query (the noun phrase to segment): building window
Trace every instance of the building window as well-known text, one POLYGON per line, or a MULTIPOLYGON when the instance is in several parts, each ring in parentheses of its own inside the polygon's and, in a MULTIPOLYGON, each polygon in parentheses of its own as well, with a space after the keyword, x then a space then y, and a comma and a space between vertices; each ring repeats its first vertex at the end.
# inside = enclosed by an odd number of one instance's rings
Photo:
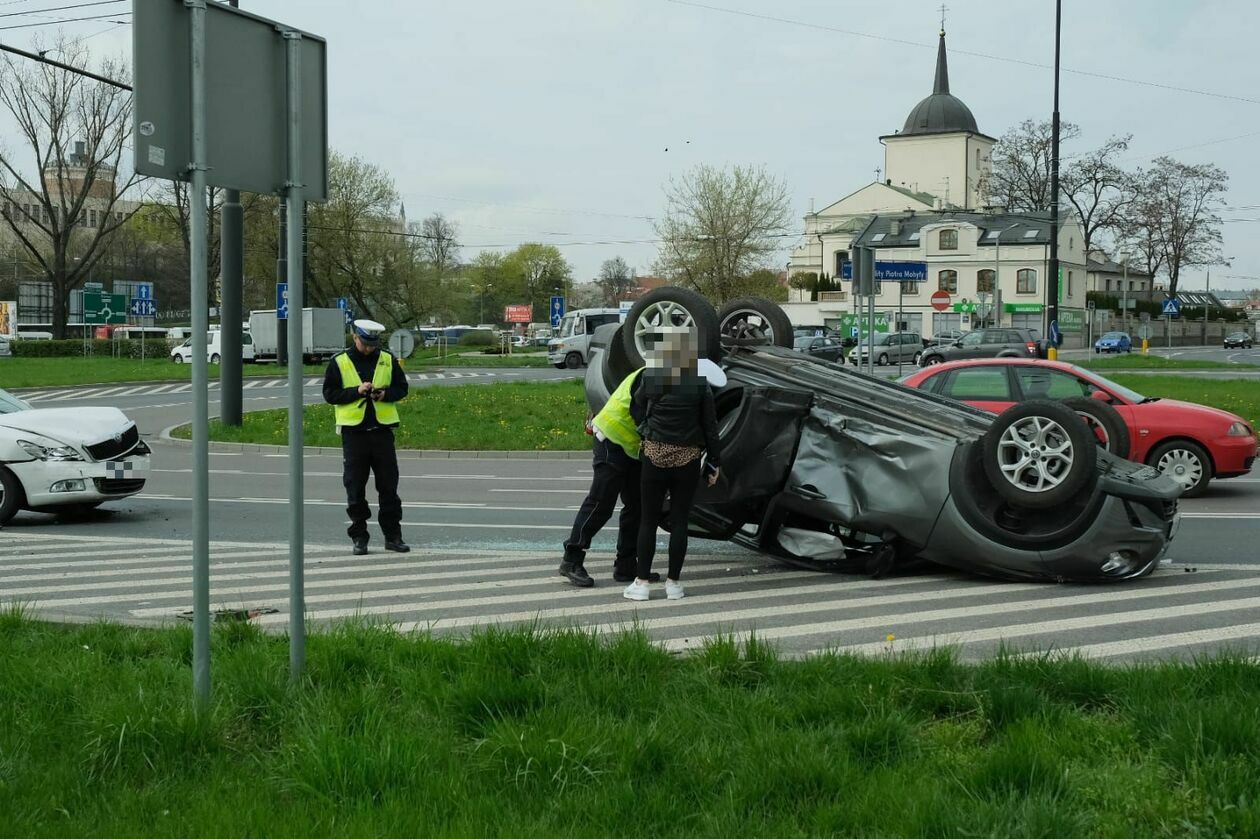
POLYGON ((833 276, 839 279, 842 275, 842 265, 845 261, 846 253, 842 251, 836 251, 834 254, 834 261, 833 276))
POLYGON ((938 289, 952 294, 957 294, 957 272, 953 270, 944 270, 939 272, 938 279, 938 289))
POLYGON ((1134 287, 1134 282, 1136 281, 1129 281, 1129 290, 1131 291, 1135 290, 1134 287))
POLYGON ((1017 273, 1017 293, 1026 294, 1036 293, 1037 289, 1037 277, 1035 269, 1020 269, 1017 273))
POLYGON ((1069 270, 1067 273, 1067 287, 1066 296, 1070 297, 1074 295, 1074 272, 1069 270))
POLYGON ((1112 290, 1111 285, 1112 282, 1110 278, 1106 278, 1105 281, 1105 291, 1109 292, 1112 290))
POLYGON ((915 295, 919 294, 919 282, 903 282, 901 285, 903 295, 915 295))
POLYGON ((939 232, 938 244, 940 250, 958 250, 958 231, 955 229, 946 229, 939 232))
POLYGON ((991 269, 984 269, 977 272, 977 293, 984 293, 993 294, 995 290, 995 272, 991 269))
POLYGON ((95 209, 89 210, 89 226, 92 228, 96 228, 98 224, 97 213, 95 209))

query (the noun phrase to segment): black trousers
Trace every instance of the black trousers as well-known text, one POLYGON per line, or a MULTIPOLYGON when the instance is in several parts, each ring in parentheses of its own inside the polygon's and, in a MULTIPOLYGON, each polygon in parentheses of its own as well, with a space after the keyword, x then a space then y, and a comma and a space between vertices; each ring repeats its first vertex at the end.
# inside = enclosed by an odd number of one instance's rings
POLYGON ((688 545, 687 524, 691 507, 699 485, 701 466, 699 458, 684 466, 667 468, 656 467, 645 456, 642 462, 641 501, 643 508, 638 539, 637 575, 639 579, 649 579, 656 547, 656 533, 662 519, 665 497, 669 495, 670 527, 668 578, 678 582, 688 545))
POLYGON ((368 535, 367 522, 371 516, 366 496, 366 489, 369 473, 373 474, 378 497, 379 523, 387 541, 401 540, 401 500, 398 494, 399 472, 393 430, 387 426, 368 431, 357 431, 352 428, 342 428, 343 468, 343 481, 347 495, 347 513, 351 523, 347 531, 352 540, 368 535))
POLYGON ((630 456, 619 446, 609 441, 596 439, 593 446, 593 481, 576 517, 570 537, 564 541, 564 558, 566 562, 582 563, 594 537, 611 517, 619 496, 622 503, 614 568, 617 572, 629 575, 635 572, 635 555, 640 516, 640 462, 630 456))

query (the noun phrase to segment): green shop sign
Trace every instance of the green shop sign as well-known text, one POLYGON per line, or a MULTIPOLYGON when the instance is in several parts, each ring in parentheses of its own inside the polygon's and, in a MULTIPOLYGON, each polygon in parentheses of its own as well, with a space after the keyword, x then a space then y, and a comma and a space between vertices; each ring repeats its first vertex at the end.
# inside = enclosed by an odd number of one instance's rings
POLYGON ((1044 305, 1040 303, 1006 303, 1003 308, 1006 313, 1041 313, 1044 309, 1044 305))
POLYGON ((1063 333, 1081 333, 1084 329, 1085 317, 1083 311, 1075 309, 1060 309, 1059 314, 1058 321, 1060 329, 1063 333))

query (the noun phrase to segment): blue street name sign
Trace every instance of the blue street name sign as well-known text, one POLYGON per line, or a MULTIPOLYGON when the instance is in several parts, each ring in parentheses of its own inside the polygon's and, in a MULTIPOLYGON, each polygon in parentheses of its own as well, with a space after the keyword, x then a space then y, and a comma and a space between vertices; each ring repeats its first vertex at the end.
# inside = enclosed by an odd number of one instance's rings
POLYGON ((131 299, 129 310, 131 315, 135 317, 152 317, 156 315, 157 307, 154 300, 137 296, 131 299))
POLYGON ((550 303, 550 321, 553 328, 558 328, 566 310, 566 299, 562 296, 552 296, 550 303))
POLYGON ((276 307, 278 320, 288 320, 288 306, 287 283, 277 283, 276 288, 276 307))
POLYGON ((1163 301, 1162 310, 1162 314, 1166 316, 1179 316, 1180 310, 1180 301, 1176 298, 1168 298, 1163 301))
MULTIPOLYGON (((875 280, 881 282, 927 282, 927 263, 910 261, 875 261, 875 280)), ((843 262, 841 268, 841 280, 852 280, 852 262, 843 262)))

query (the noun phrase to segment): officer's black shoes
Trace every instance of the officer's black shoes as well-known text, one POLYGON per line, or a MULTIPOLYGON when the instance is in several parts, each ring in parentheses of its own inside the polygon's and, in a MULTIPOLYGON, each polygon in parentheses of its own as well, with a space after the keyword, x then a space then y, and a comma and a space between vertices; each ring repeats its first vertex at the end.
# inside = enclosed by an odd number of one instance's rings
MULTIPOLYGON (((616 583, 626 583, 633 582, 637 577, 637 572, 624 573, 621 571, 614 569, 613 578, 616 583)), ((651 572, 649 578, 649 583, 658 583, 661 579, 661 575, 657 572, 651 572)))
POLYGON ((567 578, 574 586, 586 588, 594 586, 594 581, 581 563, 576 563, 568 561, 562 561, 559 568, 559 574, 567 578))
POLYGON ((393 540, 386 540, 384 544, 385 549, 389 551, 401 553, 408 553, 412 549, 400 538, 393 540))
POLYGON ((352 554, 356 556, 366 555, 368 552, 368 537, 362 537, 352 540, 352 554))

